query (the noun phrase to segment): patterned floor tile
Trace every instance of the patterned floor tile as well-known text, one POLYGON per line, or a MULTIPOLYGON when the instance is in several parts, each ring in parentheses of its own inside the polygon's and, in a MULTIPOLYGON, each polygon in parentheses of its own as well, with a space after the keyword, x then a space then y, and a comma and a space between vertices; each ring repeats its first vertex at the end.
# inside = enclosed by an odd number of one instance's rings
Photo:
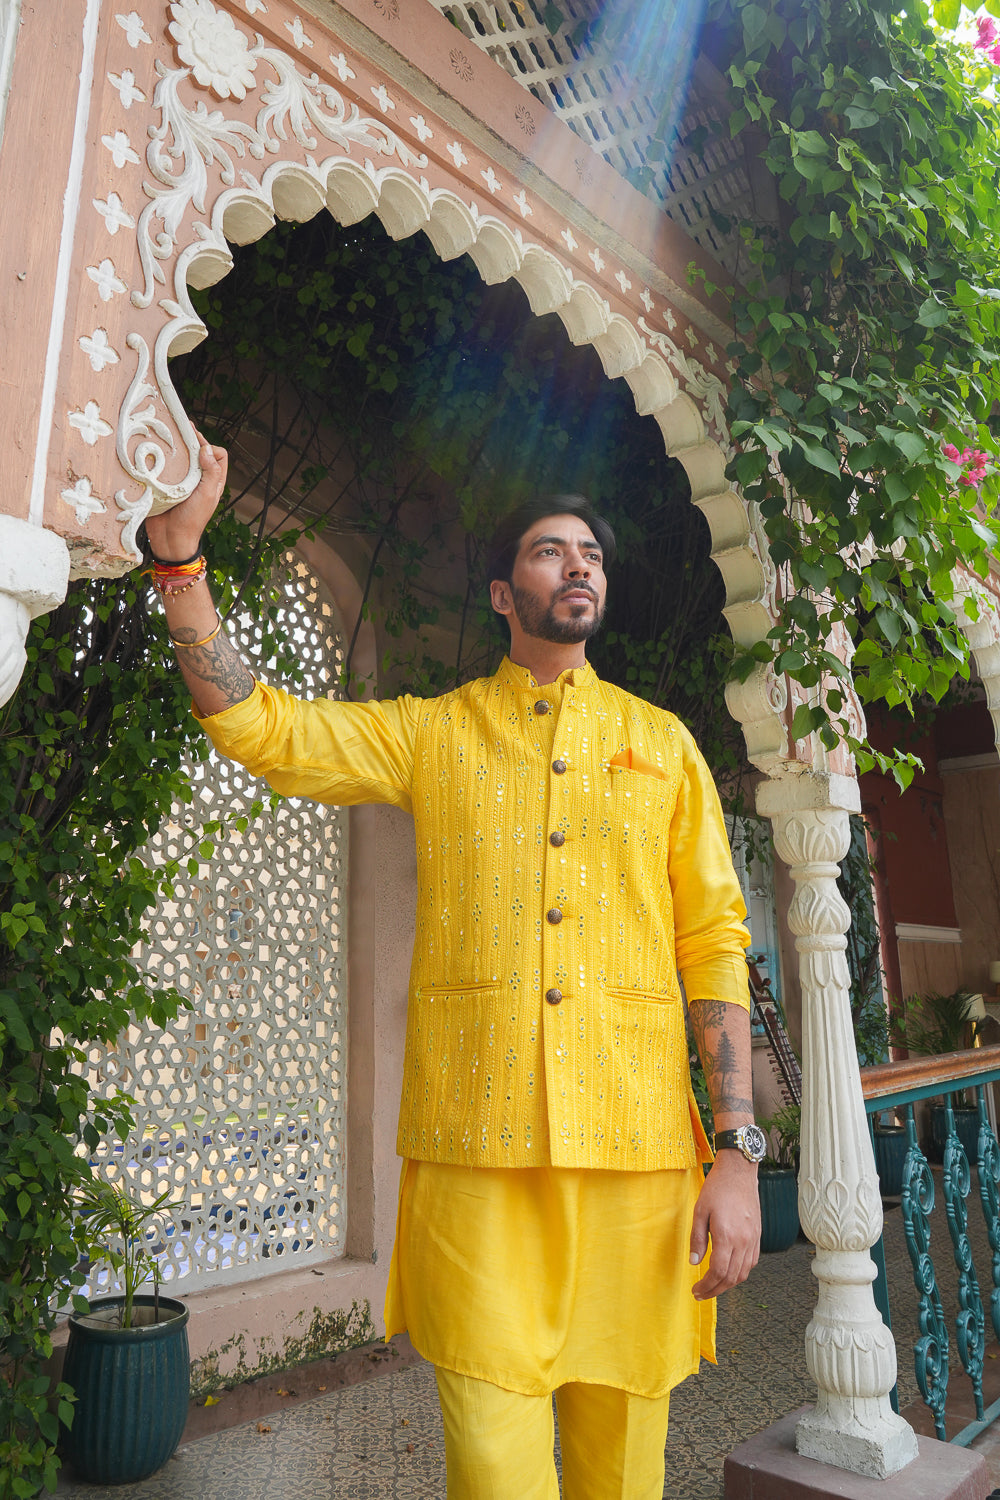
MULTIPOLYGON (((276 1413, 262 1422, 234 1428, 184 1446, 159 1474, 139 1485, 108 1488, 79 1484, 64 1476, 57 1491, 62 1500, 311 1500, 443 1500, 445 1488, 442 1432, 433 1371, 423 1363, 276 1413)), ((812 1246, 800 1241, 786 1253, 764 1257, 748 1283, 720 1301, 717 1367, 703 1363, 701 1371, 673 1393, 664 1496, 671 1500, 721 1500, 723 1459, 737 1443, 816 1396, 805 1366, 804 1333, 816 1301, 812 1246)), ((917 1396, 911 1352, 916 1329, 913 1284, 898 1206, 886 1214, 886 1249, 894 1326, 899 1347, 901 1406, 917 1396)), ((939 1259, 950 1253, 946 1228, 936 1230, 935 1251, 939 1259)), ((977 1245, 976 1264, 988 1269, 990 1255, 977 1245)))

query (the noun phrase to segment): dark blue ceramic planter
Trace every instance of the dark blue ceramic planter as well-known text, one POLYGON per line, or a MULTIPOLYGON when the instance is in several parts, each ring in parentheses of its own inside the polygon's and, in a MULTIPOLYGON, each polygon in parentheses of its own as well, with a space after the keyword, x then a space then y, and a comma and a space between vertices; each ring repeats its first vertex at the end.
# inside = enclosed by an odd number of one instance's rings
POLYGON ((800 1226, 798 1213, 797 1180, 794 1168, 762 1168, 758 1172, 758 1187, 762 1221, 761 1252, 768 1253, 787 1250, 798 1237, 800 1226))
MULTIPOLYGON (((187 1329, 189 1310, 180 1300, 159 1297, 161 1322, 125 1330, 78 1316, 69 1318, 70 1332, 63 1377, 77 1393, 73 1423, 63 1443, 63 1450, 79 1478, 99 1484, 123 1484, 144 1479, 161 1467, 172 1455, 183 1433, 188 1410, 190 1369, 187 1329)), ((92 1315, 104 1308, 121 1305, 122 1297, 93 1299, 92 1315)), ((153 1308, 153 1295, 138 1295, 134 1302, 135 1308, 153 1308)))
POLYGON ((908 1148, 908 1135, 904 1126, 885 1128, 876 1127, 874 1134, 874 1153, 882 1197, 891 1198, 901 1197, 903 1169, 908 1148))
MULTIPOLYGON (((964 1107, 953 1109, 956 1133, 972 1168, 977 1166, 979 1125, 978 1110, 964 1107)), ((942 1102, 931 1105, 931 1148, 928 1154, 932 1161, 943 1162, 947 1133, 946 1107, 942 1102)))

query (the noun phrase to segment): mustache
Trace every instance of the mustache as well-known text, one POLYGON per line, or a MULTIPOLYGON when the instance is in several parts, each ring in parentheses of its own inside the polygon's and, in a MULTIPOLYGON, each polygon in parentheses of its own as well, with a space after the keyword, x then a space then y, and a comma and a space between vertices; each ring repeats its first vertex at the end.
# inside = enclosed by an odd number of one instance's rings
POLYGON ((586 582, 580 582, 566 584, 556 591, 554 598, 555 601, 563 597, 569 593, 576 593, 583 592, 587 594, 595 604, 598 602, 598 596, 595 590, 586 582))

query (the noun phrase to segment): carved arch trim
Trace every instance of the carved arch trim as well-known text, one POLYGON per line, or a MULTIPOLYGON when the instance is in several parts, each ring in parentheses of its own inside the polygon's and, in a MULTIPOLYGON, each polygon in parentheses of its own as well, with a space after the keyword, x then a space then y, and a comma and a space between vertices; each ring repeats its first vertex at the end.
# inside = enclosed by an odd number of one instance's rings
MULTIPOLYGON (((469 253, 487 284, 516 278, 535 314, 558 313, 574 343, 593 345, 609 378, 625 378, 641 415, 652 415, 689 477, 693 499, 709 520, 713 556, 725 580, 727 617, 736 640, 747 645, 763 637, 774 620, 776 581, 758 519, 725 479, 728 445, 724 419, 726 371, 722 353, 682 309, 645 284, 626 260, 572 226, 544 195, 535 173, 528 188, 369 58, 324 23, 283 0, 135 0, 140 8, 124 14, 104 8, 97 51, 94 112, 74 264, 77 299, 61 365, 44 522, 68 541, 75 576, 117 574, 135 565, 137 529, 146 516, 184 498, 197 482, 196 440, 170 378, 168 360, 207 336, 188 292, 217 282, 233 265, 229 244, 254 242, 280 218, 304 221, 324 209, 345 227, 375 213, 394 239, 424 231, 442 260, 469 253)), ((795 755, 786 736, 786 684, 763 669, 728 694, 731 711, 744 727, 752 761, 772 774, 795 755)), ((489 60, 464 58, 474 69, 489 60)))

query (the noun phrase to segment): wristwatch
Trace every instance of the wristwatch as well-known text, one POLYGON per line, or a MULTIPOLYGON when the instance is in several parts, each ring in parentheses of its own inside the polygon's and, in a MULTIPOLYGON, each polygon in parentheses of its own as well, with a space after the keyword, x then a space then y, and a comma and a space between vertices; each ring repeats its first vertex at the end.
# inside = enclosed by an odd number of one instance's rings
POLYGON ((716 1132, 714 1143, 716 1151, 723 1149, 738 1149, 748 1161, 755 1164, 760 1163, 766 1154, 767 1138, 760 1126, 754 1123, 737 1128, 716 1132))

